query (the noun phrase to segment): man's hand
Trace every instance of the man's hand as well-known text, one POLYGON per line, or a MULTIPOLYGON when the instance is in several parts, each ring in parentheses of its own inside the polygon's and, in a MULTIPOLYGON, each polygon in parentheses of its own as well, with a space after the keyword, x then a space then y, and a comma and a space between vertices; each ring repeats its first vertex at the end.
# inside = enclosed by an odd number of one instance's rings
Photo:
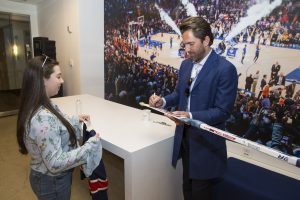
POLYGON ((149 104, 150 106, 159 108, 162 107, 163 103, 163 101, 161 97, 154 94, 150 96, 149 100, 149 104))
POLYGON ((189 112, 179 111, 175 111, 173 112, 169 112, 165 114, 165 115, 176 123, 176 125, 183 125, 184 123, 177 119, 175 118, 190 118, 189 112))

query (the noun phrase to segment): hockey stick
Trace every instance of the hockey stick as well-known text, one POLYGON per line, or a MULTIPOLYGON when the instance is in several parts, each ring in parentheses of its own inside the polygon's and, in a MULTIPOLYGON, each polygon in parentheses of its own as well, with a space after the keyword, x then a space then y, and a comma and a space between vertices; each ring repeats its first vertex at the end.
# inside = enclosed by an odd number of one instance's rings
POLYGON ((203 122, 196 120, 185 118, 183 119, 179 119, 183 122, 190 125, 210 132, 216 135, 218 135, 224 138, 229 140, 240 144, 256 150, 264 153, 268 155, 287 162, 295 166, 300 167, 300 159, 294 156, 290 156, 281 152, 266 146, 260 144, 240 137, 233 134, 216 128, 208 125, 203 122))
POLYGON ((198 120, 195 120, 187 118, 180 118, 170 115, 168 111, 160 108, 156 108, 142 102, 141 101, 140 105, 143 106, 150 108, 150 109, 158 111, 158 112, 175 118, 181 121, 182 122, 195 127, 201 129, 205 130, 229 140, 240 144, 264 153, 268 155, 284 161, 295 166, 300 167, 300 158, 298 158, 294 156, 290 156, 274 149, 240 137, 231 133, 218 129, 198 120))

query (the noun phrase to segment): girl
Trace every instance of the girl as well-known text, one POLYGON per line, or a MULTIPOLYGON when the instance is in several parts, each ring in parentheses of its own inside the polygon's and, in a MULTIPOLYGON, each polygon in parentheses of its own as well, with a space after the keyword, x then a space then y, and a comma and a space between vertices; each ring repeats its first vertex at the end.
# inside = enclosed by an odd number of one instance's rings
MULTIPOLYGON (((102 148, 99 133, 89 139, 83 146, 79 147, 77 145, 81 130, 81 122, 89 120, 89 115, 84 115, 69 117, 65 115, 51 102, 50 97, 57 94, 63 81, 61 71, 58 62, 46 56, 38 56, 29 61, 27 67, 24 72, 19 113, 17 123, 17 138, 21 154, 30 154, 31 158, 30 166, 31 170, 29 179, 33 191, 40 200, 56 199, 63 200, 69 200, 71 192, 72 172, 74 167, 83 164, 85 169, 93 170, 99 164, 102 153, 102 148)), ((89 175, 90 171, 84 171, 89 175)))

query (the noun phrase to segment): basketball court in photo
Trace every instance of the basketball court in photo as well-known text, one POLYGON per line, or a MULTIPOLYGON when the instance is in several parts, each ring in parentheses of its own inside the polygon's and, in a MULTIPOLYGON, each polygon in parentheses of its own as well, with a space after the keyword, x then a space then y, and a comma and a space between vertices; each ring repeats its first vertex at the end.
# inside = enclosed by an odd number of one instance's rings
MULTIPOLYGON (((244 60, 243 64, 241 63, 242 51, 243 48, 246 43, 239 43, 233 47, 237 48, 236 57, 226 57, 226 59, 235 65, 237 69, 237 72, 242 74, 239 79, 239 88, 245 88, 245 78, 251 74, 254 75, 258 69, 260 71, 259 76, 256 92, 257 94, 259 91, 260 82, 264 74, 268 75, 267 76, 267 81, 269 81, 271 72, 271 66, 277 62, 281 65, 280 72, 286 75, 300 66, 300 50, 294 49, 276 47, 265 45, 260 45, 260 52, 259 57, 255 64, 253 60, 255 56, 256 44, 247 43, 247 51, 244 60)), ((158 48, 151 47, 151 48, 145 46, 143 47, 139 47, 138 56, 149 60, 153 52, 157 52, 155 57, 153 61, 179 69, 180 65, 183 60, 178 54, 178 51, 180 47, 181 38, 178 39, 178 34, 163 33, 162 37, 160 32, 156 34, 151 36, 151 40, 162 42, 162 51, 158 48), (172 47, 170 47, 170 38, 173 37, 172 47)), ((221 41, 216 39, 211 47, 216 48, 221 41)), ((297 84, 295 92, 300 90, 300 85, 297 84)), ((221 55, 225 56, 227 49, 231 46, 227 45, 226 51, 221 55)), ((286 82, 285 86, 291 84, 291 82, 286 82)))

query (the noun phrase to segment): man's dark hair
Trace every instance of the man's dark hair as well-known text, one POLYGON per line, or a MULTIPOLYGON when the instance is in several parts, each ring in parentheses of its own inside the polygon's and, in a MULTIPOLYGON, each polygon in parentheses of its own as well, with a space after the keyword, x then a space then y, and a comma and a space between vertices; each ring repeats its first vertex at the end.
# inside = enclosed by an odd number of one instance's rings
POLYGON ((195 37, 201 39, 202 41, 206 39, 205 38, 207 35, 210 39, 209 45, 210 47, 213 43, 214 38, 211 29, 210 24, 203 18, 199 16, 195 17, 189 17, 183 20, 179 27, 182 34, 187 31, 191 29, 195 37))

